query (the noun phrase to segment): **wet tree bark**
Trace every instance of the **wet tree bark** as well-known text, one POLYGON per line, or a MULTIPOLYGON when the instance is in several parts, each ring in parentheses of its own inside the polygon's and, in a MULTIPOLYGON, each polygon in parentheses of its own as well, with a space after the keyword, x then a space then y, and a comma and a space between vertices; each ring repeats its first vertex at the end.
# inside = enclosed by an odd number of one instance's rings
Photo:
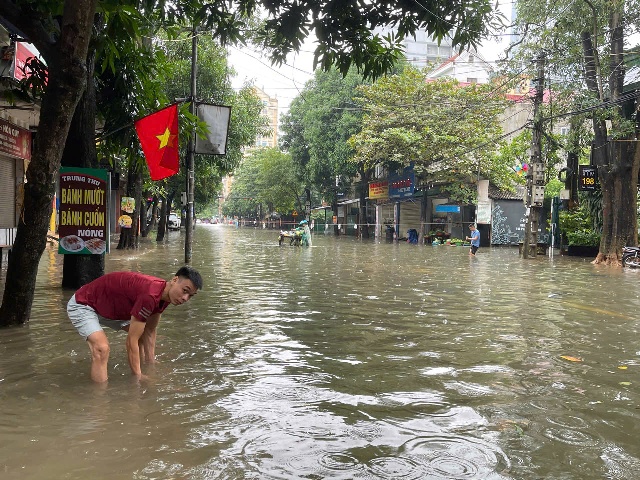
MULTIPOLYGON (((637 192, 637 181, 640 164, 640 158, 633 135, 623 139, 608 141, 607 126, 601 115, 593 115, 594 143, 592 147, 593 164, 597 167, 602 190, 603 220, 603 230, 598 254, 593 263, 620 265, 622 247, 626 244, 637 245, 637 221, 636 214, 637 192)), ((624 35, 621 14, 614 9, 610 19, 611 50, 609 58, 612 73, 609 78, 609 89, 612 101, 619 99, 623 92, 624 66, 624 35)), ((603 79, 598 77, 599 70, 597 52, 594 48, 590 31, 582 33, 582 44, 585 60, 585 80, 588 88, 600 101, 604 101, 599 84, 603 79)), ((622 105, 618 105, 612 109, 622 118, 624 110, 622 105)), ((619 121, 616 116, 611 116, 615 121, 619 121)))
POLYGON ((169 196, 162 199, 162 204, 160 210, 160 216, 157 233, 156 241, 163 241, 166 234, 168 230, 167 219, 173 199, 175 195, 175 190, 169 194, 169 196))
MULTIPOLYGON (((144 212, 142 212, 143 226, 141 235, 143 238, 147 237, 152 230, 156 226, 157 222, 158 204, 158 197, 154 196, 151 203, 150 207, 151 213, 151 220, 147 222, 148 211, 147 211, 146 207, 144 212)), ((146 202, 143 198, 143 205, 146 206, 146 202)))
POLYGON ((48 80, 47 91, 41 105, 39 133, 26 174, 24 202, 18 225, 14 246, 8 264, 5 288, 0 313, 0 326, 23 324, 29 320, 34 296, 38 265, 45 247, 56 181, 67 136, 76 106, 84 90, 86 81, 86 61, 97 0, 66 0, 61 21, 61 31, 56 43, 52 44, 50 38, 32 26, 30 17, 16 7, 17 12, 5 11, 3 15, 24 31, 43 55, 48 65, 48 80))

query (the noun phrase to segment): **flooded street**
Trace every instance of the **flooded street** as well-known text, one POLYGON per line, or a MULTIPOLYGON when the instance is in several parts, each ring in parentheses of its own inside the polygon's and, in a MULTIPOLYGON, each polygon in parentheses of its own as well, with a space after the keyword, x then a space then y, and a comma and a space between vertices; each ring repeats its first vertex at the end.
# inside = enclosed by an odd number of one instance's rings
MULTIPOLYGON (((468 248, 367 242, 315 234, 312 248, 277 246, 277 231, 201 225, 195 230, 192 265, 203 274, 205 288, 186 305, 168 307, 160 324, 156 350, 160 363, 143 369, 152 379, 139 385, 132 381, 126 358, 125 334, 107 331, 111 344, 108 387, 95 387, 89 379, 90 351, 66 317, 66 301, 74 292, 60 289, 63 259, 50 249, 42 257, 32 318, 26 327, 0 330, 0 478, 5 479, 539 479, 635 479, 640 471, 639 421, 640 341, 638 334, 640 271, 594 266, 584 258, 560 257, 523 261, 515 248, 481 248, 476 258, 469 258, 468 248)), ((184 262, 184 231, 160 245, 146 238, 138 251, 113 251, 107 258, 107 271, 134 270, 169 279, 184 262)), ((5 282, 6 262, 0 276, 5 282)))

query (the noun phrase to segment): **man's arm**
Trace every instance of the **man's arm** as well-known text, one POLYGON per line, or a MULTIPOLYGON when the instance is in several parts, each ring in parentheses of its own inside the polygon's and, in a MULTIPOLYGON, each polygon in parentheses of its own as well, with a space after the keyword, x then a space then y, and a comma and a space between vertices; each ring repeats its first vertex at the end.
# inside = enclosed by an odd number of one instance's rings
POLYGON ((139 341, 140 353, 140 358, 150 363, 155 363, 155 347, 157 326, 161 317, 161 313, 157 313, 150 316, 146 321, 144 331, 139 341))
POLYGON ((138 320, 135 316, 131 316, 126 345, 129 363, 132 374, 138 377, 142 376, 140 364, 140 353, 139 342, 145 330, 145 322, 138 320))

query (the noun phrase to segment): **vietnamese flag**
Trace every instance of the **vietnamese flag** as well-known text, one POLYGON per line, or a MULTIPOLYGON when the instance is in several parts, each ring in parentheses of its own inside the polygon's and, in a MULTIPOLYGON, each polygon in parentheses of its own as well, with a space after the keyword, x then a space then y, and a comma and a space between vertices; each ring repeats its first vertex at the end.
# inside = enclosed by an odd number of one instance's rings
POLYGON ((152 181, 160 180, 178 173, 179 169, 178 136, 178 113, 177 104, 172 105, 140 119, 135 122, 135 128, 144 153, 152 181))

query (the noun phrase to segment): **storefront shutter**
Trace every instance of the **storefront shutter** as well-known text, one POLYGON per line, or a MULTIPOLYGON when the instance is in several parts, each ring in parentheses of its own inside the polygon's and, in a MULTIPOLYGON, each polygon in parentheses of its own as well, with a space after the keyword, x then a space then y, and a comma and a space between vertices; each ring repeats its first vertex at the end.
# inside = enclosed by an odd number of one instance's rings
POLYGON ((16 184, 16 179, 15 160, 0 156, 0 228, 12 228, 16 226, 15 218, 16 184))
POLYGON ((401 203, 400 210, 399 238, 404 238, 408 237, 407 230, 410 229, 415 229, 419 233, 421 228, 420 215, 420 201, 406 201, 401 203))

